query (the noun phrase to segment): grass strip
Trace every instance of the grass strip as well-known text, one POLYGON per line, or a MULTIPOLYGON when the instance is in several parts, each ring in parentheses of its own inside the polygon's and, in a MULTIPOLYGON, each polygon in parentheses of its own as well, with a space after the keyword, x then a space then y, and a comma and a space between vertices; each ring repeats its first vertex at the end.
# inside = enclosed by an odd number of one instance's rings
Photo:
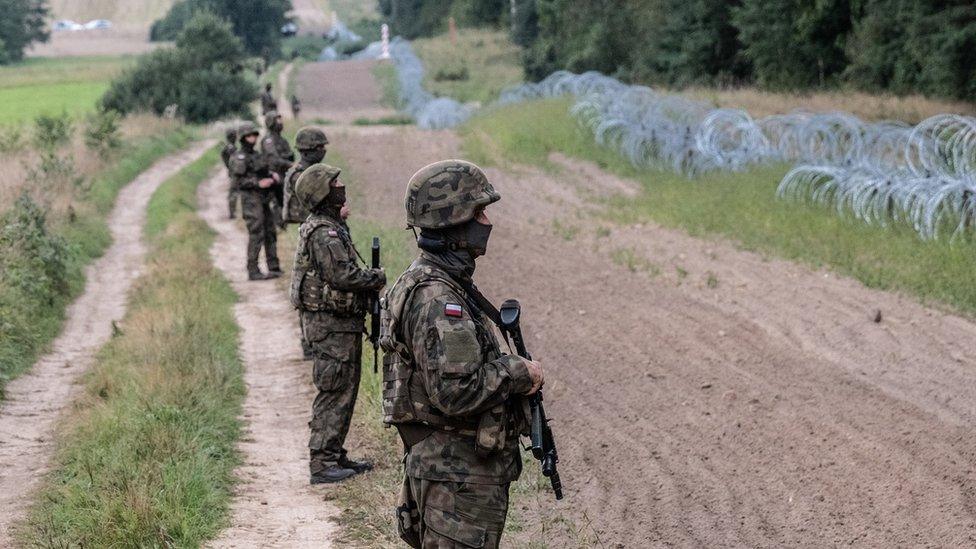
POLYGON ((125 145, 109 168, 102 175, 95 178, 73 217, 62 222, 51 222, 43 211, 9 211, 0 218, 0 250, 2 254, 0 274, 0 397, 6 383, 29 368, 35 361, 40 353, 61 330, 66 307, 84 288, 84 267, 103 253, 111 243, 111 235, 106 220, 120 189, 162 157, 185 147, 193 136, 193 130, 179 129, 125 145), (58 250, 58 259, 64 262, 54 281, 48 272, 55 258, 43 257, 43 250, 58 250))
POLYGON ((84 392, 63 427, 53 469, 21 535, 23 544, 33 547, 193 547, 214 536, 226 521, 234 470, 240 459, 234 448, 242 428, 238 419, 245 391, 238 351, 238 330, 232 314, 235 293, 210 262, 209 250, 214 235, 196 213, 196 189, 217 162, 215 149, 168 180, 154 195, 149 205, 146 232, 151 248, 147 270, 134 287, 128 312, 118 334, 100 351, 94 368, 84 379, 84 392))
POLYGON ((609 220, 625 224, 651 221, 702 237, 721 237, 731 239, 745 249, 805 263, 815 268, 828 267, 873 288, 903 292, 931 304, 941 304, 970 315, 976 314, 976 287, 970 281, 976 269, 976 250, 971 239, 921 241, 910 227, 895 223, 888 227, 873 226, 838 214, 835 208, 778 200, 774 193, 787 168, 783 166, 766 166, 739 173, 712 173, 693 180, 665 171, 635 169, 619 154, 596 143, 591 134, 580 127, 568 113, 569 99, 552 99, 495 109, 473 119, 462 129, 465 150, 472 160, 486 164, 505 165, 516 163, 536 165, 559 172, 547 159, 553 151, 593 162, 609 172, 639 182, 641 190, 637 197, 609 197, 605 215, 609 220))

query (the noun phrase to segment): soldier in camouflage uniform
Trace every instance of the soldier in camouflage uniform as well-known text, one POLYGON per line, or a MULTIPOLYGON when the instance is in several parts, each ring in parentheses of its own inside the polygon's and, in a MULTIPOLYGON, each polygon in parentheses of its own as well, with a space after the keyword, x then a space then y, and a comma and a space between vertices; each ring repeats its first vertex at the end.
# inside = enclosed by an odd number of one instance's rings
POLYGON ((235 179, 230 174, 230 160, 237 151, 237 128, 230 128, 225 132, 227 142, 221 152, 221 157, 224 164, 228 170, 229 178, 228 196, 229 214, 230 219, 236 218, 236 208, 239 196, 239 190, 236 186, 235 179))
POLYGON ((500 198, 480 168, 466 161, 450 160, 430 164, 414 175, 407 186, 406 205, 408 226, 420 229, 420 255, 387 293, 382 303, 383 313, 381 344, 384 349, 384 422, 396 426, 406 447, 404 482, 397 510, 399 536, 416 548, 498 547, 507 514, 509 484, 520 476, 521 466, 518 437, 527 431, 526 398, 542 387, 543 375, 539 364, 501 351, 486 310, 491 306, 472 283, 475 259, 485 253, 491 226, 483 209, 500 198))
MULTIPOLYGON (((284 180, 282 216, 285 223, 302 223, 307 219, 310 213, 309 208, 299 200, 295 194, 295 185, 300 175, 309 167, 322 161, 326 154, 326 146, 329 142, 325 133, 321 129, 306 127, 299 130, 296 136, 296 147, 299 151, 300 157, 299 162, 292 166, 286 174, 284 180)), ((301 341, 305 360, 310 360, 315 358, 311 347, 302 333, 301 341)))
POLYGON ((260 98, 262 113, 262 115, 266 114, 271 111, 277 110, 277 103, 272 93, 272 83, 267 83, 265 87, 265 91, 261 94, 260 98))
MULTIPOLYGON (((271 170, 277 174, 280 181, 284 181, 284 176, 294 163, 295 156, 288 142, 281 134, 283 127, 283 121, 281 115, 276 111, 269 111, 265 117, 265 124, 267 131, 261 145, 262 151, 267 157, 271 170)), ((284 228, 282 213, 283 197, 283 187, 280 183, 272 187, 273 196, 275 200, 273 211, 276 225, 284 228)))
POLYGON ((250 280, 261 280, 278 277, 282 275, 276 249, 277 237, 270 205, 272 196, 270 189, 276 182, 280 182, 276 173, 272 172, 264 155, 255 149, 259 133, 257 127, 251 123, 246 123, 240 129, 240 148, 236 154, 231 157, 230 166, 231 175, 240 191, 243 215, 249 235, 247 251, 247 269, 250 280), (258 265, 258 257, 263 246, 268 270, 267 274, 262 273, 258 265))
POLYGON ((292 304, 300 310, 302 330, 313 351, 314 357, 313 377, 318 393, 313 402, 310 441, 310 483, 315 484, 337 482, 372 468, 371 463, 349 459, 343 446, 351 421, 360 381, 362 348, 369 294, 382 288, 386 281, 383 269, 360 268, 345 218, 345 187, 339 179, 340 169, 316 163, 303 172, 296 184, 297 197, 310 207, 311 214, 300 228, 290 295, 292 304))

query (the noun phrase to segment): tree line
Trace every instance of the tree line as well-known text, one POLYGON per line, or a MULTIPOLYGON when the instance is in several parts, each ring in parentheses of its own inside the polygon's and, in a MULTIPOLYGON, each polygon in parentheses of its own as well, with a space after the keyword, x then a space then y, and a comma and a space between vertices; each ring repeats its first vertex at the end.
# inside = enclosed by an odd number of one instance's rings
POLYGON ((411 39, 444 31, 448 13, 461 24, 504 26, 510 30, 513 40, 524 47, 523 63, 527 77, 536 81, 561 68, 580 72, 594 69, 627 81, 678 87, 697 85, 737 86, 754 84, 767 89, 793 91, 845 86, 876 92, 911 93, 976 101, 976 3, 968 0, 414 0, 379 0, 380 10, 396 33, 411 39))

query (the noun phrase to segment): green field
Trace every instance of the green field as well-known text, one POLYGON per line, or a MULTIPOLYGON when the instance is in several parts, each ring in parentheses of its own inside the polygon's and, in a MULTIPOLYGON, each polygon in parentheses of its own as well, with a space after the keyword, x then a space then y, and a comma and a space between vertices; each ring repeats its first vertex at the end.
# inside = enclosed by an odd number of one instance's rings
POLYGON ((132 56, 113 57, 41 58, 29 59, 16 65, 0 67, 0 125, 17 124, 29 121, 41 114, 53 114, 65 111, 73 115, 80 115, 93 110, 98 99, 107 88, 112 78, 125 68, 132 65, 136 58, 132 56))
POLYGON ((413 44, 417 55, 423 61, 425 68, 424 87, 435 95, 450 97, 462 102, 475 102, 486 104, 496 99, 502 90, 523 81, 523 72, 519 61, 520 49, 511 43, 506 32, 466 28, 459 31, 456 43, 452 43, 447 34, 430 38, 414 40, 413 44))
POLYGON ((593 162, 609 172, 638 181, 642 190, 636 198, 607 198, 605 212, 606 221, 629 224, 651 221, 686 231, 695 236, 728 238, 746 249, 829 268, 855 278, 869 287, 906 292, 931 303, 940 303, 970 314, 976 314, 976 287, 970 282, 976 269, 976 248, 971 239, 922 241, 910 226, 877 227, 838 215, 835 209, 778 200, 774 192, 787 167, 769 166, 738 173, 712 173, 692 180, 669 171, 637 170, 616 152, 601 146, 568 114, 568 98, 524 103, 492 111, 473 119, 462 129, 466 152, 473 161, 488 164, 531 164, 558 171, 547 159, 553 151, 593 162))

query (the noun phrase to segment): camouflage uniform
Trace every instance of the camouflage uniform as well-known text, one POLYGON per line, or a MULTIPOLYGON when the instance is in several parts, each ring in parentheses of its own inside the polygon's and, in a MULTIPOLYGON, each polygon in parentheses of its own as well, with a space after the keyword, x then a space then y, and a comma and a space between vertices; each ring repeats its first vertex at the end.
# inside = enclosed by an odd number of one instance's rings
MULTIPOLYGON (((279 175, 282 182, 286 173, 294 164, 295 156, 288 142, 281 134, 281 128, 277 121, 280 115, 275 111, 269 111, 265 118, 267 132, 261 143, 261 150, 267 157, 271 170, 279 175)), ((276 203, 273 207, 273 210, 276 224, 282 227, 283 184, 275 184, 271 188, 276 203)))
POLYGON ((261 94, 260 99, 262 111, 262 114, 265 114, 271 111, 277 110, 277 102, 269 88, 265 88, 267 89, 261 94))
MULTIPOLYGON (((331 466, 346 467, 349 462, 343 445, 349 428, 356 400, 361 373, 362 340, 365 329, 364 319, 368 309, 366 292, 380 289, 387 282, 382 270, 360 268, 347 226, 338 213, 338 209, 317 207, 300 228, 290 295, 292 303, 300 311, 302 330, 314 353, 313 380, 318 392, 313 402, 310 441, 310 472, 313 478, 331 466)), ((325 186, 338 175, 339 169, 320 164, 299 177, 298 192, 301 197, 303 184, 312 185, 315 178, 326 179, 325 186)))
POLYGON ((240 150, 231 158, 230 169, 234 182, 240 190, 242 205, 242 211, 249 235, 247 251, 247 268, 250 275, 259 274, 258 257, 263 246, 268 270, 280 273, 280 266, 276 248, 277 238, 270 206, 271 198, 271 190, 260 188, 258 184, 260 179, 272 176, 265 156, 244 140, 248 136, 258 132, 253 126, 247 126, 241 133, 240 150))
MULTIPOLYGON (((526 430, 523 394, 532 389, 532 380, 523 358, 502 353, 490 322, 473 297, 476 290, 467 271, 461 270, 443 254, 424 251, 388 291, 383 302, 384 392, 384 422, 397 426, 406 447, 405 477, 397 510, 398 529, 402 538, 414 547, 498 547, 507 514, 509 485, 522 472, 518 436, 526 430)), ((445 228, 473 219, 475 209, 499 199, 477 167, 453 160, 451 166, 463 165, 468 172, 428 167, 412 179, 407 197, 408 223, 425 228, 445 228), (460 195, 465 205, 460 208, 450 205, 460 195), (475 169, 481 178, 472 187, 471 180, 475 169), (417 221, 416 211, 422 211, 427 222, 417 221)))
MULTIPOLYGON (((227 131, 227 142, 221 152, 221 158, 230 176, 230 160, 237 151, 236 140, 237 142, 237 129, 227 131)), ((239 197, 239 193, 234 176, 229 177, 228 195, 229 217, 233 219, 236 215, 236 208, 239 197)))
MULTIPOLYGON (((310 213, 308 206, 302 203, 295 194, 295 184, 302 173, 309 167, 322 161, 325 155, 325 146, 329 142, 324 132, 315 128, 307 127, 299 130, 296 136, 296 145, 300 153, 300 160, 288 170, 283 180, 283 196, 282 213, 283 223, 302 223, 309 217, 310 213)), ((311 360, 315 354, 303 333, 301 341, 304 357, 311 360)))

